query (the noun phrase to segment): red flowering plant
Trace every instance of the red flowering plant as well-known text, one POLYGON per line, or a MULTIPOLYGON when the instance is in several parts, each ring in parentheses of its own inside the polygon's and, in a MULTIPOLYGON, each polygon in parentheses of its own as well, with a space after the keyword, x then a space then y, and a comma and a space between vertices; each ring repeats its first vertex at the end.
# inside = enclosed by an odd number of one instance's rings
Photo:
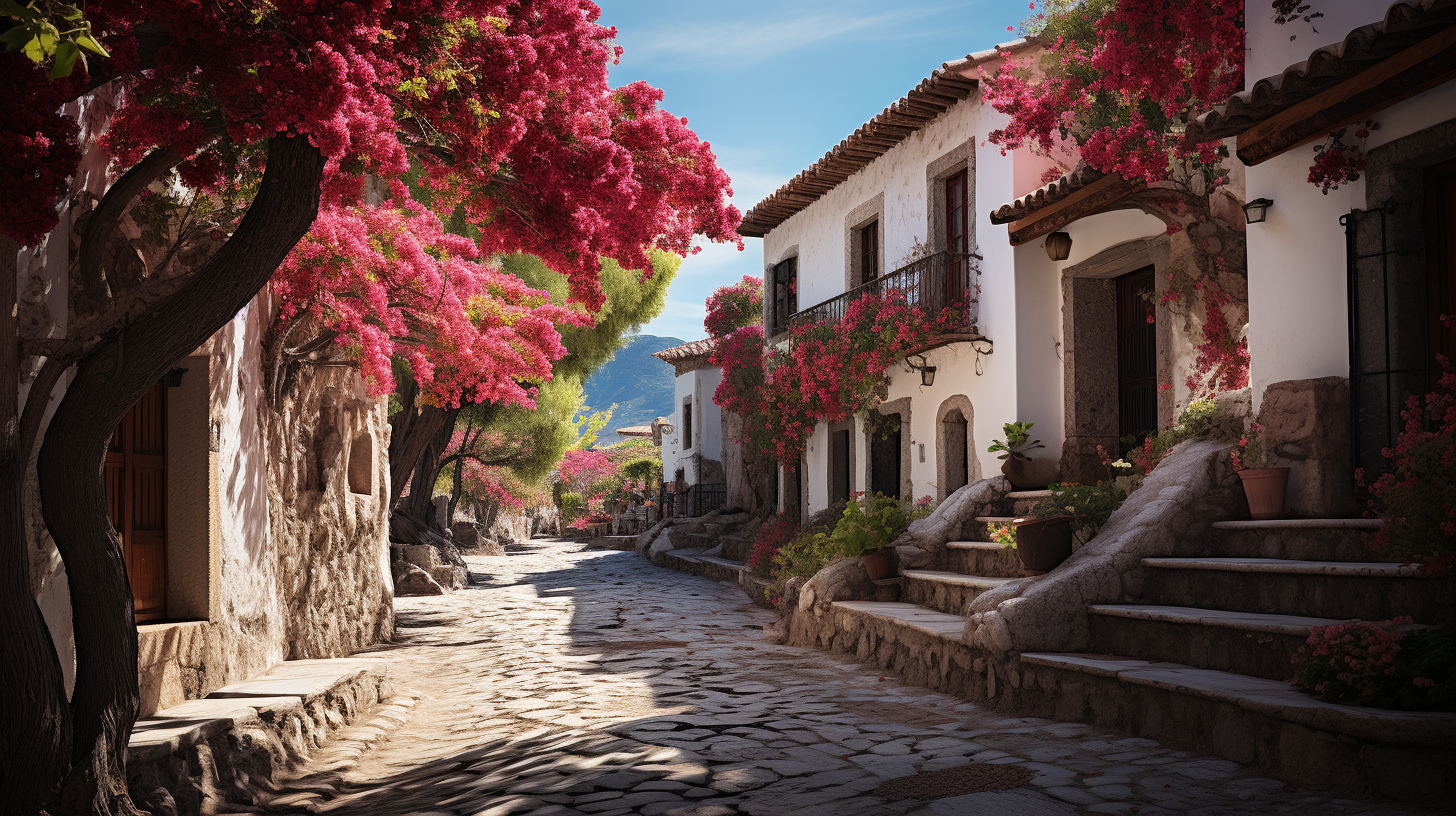
POLYGON ((1364 146, 1371 132, 1379 129, 1380 124, 1372 119, 1368 119, 1331 133, 1325 142, 1314 146, 1315 159, 1309 170, 1308 182, 1320 186, 1322 194, 1327 194, 1331 191, 1358 180, 1365 166, 1364 146), (1352 126, 1354 130, 1352 143, 1345 142, 1352 126))
POLYGON ((753 575, 764 578, 771 577, 775 557, 781 549, 798 535, 800 527, 796 513, 780 513, 760 526, 755 535, 748 560, 747 565, 753 575))
POLYGON ((744 417, 745 435, 784 464, 798 463, 807 439, 819 422, 835 422, 873 410, 885 396, 888 382, 885 372, 907 353, 926 345, 935 335, 958 328, 960 313, 948 308, 936 315, 907 303, 903 293, 891 291, 881 294, 866 294, 848 307, 842 320, 800 324, 790 329, 789 348, 764 348, 762 327, 743 328, 724 339, 712 360, 724 369, 724 377, 714 396, 716 404, 744 417))
POLYGON ((1414 627, 1409 616, 1381 622, 1358 621, 1311 628, 1311 635, 1291 659, 1296 667, 1294 688, 1328 702, 1394 709, 1456 711, 1456 631, 1449 627, 1414 627))
POLYGON ((722 338, 739 329, 757 325, 762 322, 763 291, 763 279, 746 274, 741 282, 716 289, 706 301, 705 329, 709 335, 715 338, 722 338))
POLYGON ((1186 138, 1181 126, 1192 112, 1208 108, 1242 89, 1244 60, 1243 3, 1238 0, 1050 0, 1022 29, 1048 45, 1035 65, 1011 59, 985 80, 987 102, 1011 118, 1006 127, 992 132, 989 139, 1006 150, 1031 145, 1052 156, 1069 141, 1075 144, 1082 160, 1098 170, 1152 183, 1170 178, 1170 158, 1204 174, 1213 182, 1222 178, 1215 168, 1226 153, 1219 142, 1195 143, 1186 138))
MULTIPOLYGON (((1382 450, 1388 469, 1370 486, 1369 514, 1383 519, 1381 530, 1367 537, 1367 544, 1381 553, 1420 565, 1422 575, 1439 576, 1448 574, 1456 563, 1456 372, 1447 358, 1437 355, 1444 370, 1436 391, 1422 397, 1411 396, 1401 414, 1404 425, 1394 447, 1382 450)), ((1356 474, 1363 484, 1363 471, 1356 474)), ((1442 317, 1450 325, 1451 316, 1442 317)))

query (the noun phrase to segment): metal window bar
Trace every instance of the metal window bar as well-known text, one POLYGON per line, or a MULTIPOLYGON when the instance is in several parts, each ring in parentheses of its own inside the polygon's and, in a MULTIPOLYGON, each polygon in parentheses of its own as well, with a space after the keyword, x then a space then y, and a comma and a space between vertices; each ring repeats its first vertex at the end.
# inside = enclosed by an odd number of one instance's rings
POLYGON ((1366 483, 1370 483, 1386 470, 1386 461, 1381 450, 1394 446, 1402 426, 1400 414, 1408 397, 1425 393, 1429 375, 1425 315, 1421 314, 1415 327, 1398 304, 1402 293, 1392 290, 1402 282, 1392 279, 1392 260, 1401 253, 1392 247, 1390 230, 1393 208, 1354 210, 1339 219, 1347 234, 1347 297, 1349 317, 1349 349, 1351 404, 1350 423, 1352 466, 1364 470, 1366 483))
POLYGON ((917 260, 836 297, 795 313, 789 320, 789 328, 807 324, 842 320, 849 306, 867 294, 882 295, 894 292, 902 294, 908 305, 924 309, 934 315, 947 307, 959 308, 963 327, 973 331, 977 325, 979 314, 979 255, 974 253, 951 253, 942 251, 917 260))

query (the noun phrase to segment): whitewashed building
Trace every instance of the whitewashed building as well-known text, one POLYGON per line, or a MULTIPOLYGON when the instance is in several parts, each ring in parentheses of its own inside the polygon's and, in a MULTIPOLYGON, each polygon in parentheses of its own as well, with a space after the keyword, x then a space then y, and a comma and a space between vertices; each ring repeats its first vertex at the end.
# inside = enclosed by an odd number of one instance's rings
POLYGON ((872 435, 862 419, 817 428, 807 443, 799 483, 781 478, 781 505, 812 514, 858 491, 941 500, 963 484, 997 473, 1001 462, 985 449, 1010 421, 1028 421, 1047 448, 1036 453, 1068 480, 1097 479, 1098 444, 1115 451, 1120 437, 1155 430, 1173 419, 1193 347, 1179 334, 1155 297, 1170 253, 1167 225, 1095 173, 1078 172, 1042 187, 1042 179, 1058 162, 1025 149, 1004 153, 986 138, 1007 120, 982 99, 980 80, 1010 57, 1033 57, 1037 44, 1021 39, 944 65, 895 103, 746 214, 741 233, 764 238, 765 326, 770 342, 780 342, 794 322, 835 318, 859 293, 896 288, 924 307, 961 305, 968 317, 963 328, 889 371, 888 397, 878 410, 891 419, 872 435), (1037 205, 1064 201, 1082 215, 1095 203, 1107 208, 1078 220, 1064 215, 1045 220, 1005 202, 1037 205), (1071 254, 1053 261, 1043 237, 1066 226, 1071 254), (1118 345, 1135 347, 1144 363, 1141 370, 1119 370, 1118 345), (1125 302, 1120 316, 1117 295, 1122 288, 1125 302), (1011 241, 998 224, 1011 223, 1011 241))
POLYGON ((659 351, 652 355, 674 366, 675 374, 674 413, 660 428, 664 483, 673 482, 692 507, 691 514, 696 515, 722 506, 726 488, 724 461, 725 443, 721 410, 712 397, 722 378, 722 370, 710 362, 715 342, 706 338, 659 351))

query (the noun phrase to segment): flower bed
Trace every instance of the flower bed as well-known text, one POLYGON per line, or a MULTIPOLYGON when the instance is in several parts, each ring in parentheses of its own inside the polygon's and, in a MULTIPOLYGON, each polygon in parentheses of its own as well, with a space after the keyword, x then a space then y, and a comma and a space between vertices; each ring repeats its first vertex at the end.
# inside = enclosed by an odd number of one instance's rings
POLYGON ((1307 641, 1292 658, 1298 669, 1293 683, 1297 689, 1331 703, 1410 710, 1456 711, 1456 631, 1449 627, 1414 629, 1408 616, 1382 622, 1357 621, 1313 628, 1307 641))

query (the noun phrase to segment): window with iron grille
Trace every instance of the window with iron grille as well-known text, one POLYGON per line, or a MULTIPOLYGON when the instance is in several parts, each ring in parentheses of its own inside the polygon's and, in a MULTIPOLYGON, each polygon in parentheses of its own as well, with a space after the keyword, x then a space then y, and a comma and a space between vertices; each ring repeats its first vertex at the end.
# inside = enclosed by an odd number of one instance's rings
POLYGON ((797 257, 790 257, 773 266, 773 304, 770 317, 770 334, 777 334, 787 329, 790 316, 798 311, 797 290, 797 257))
POLYGON ((859 229, 860 237, 859 245, 860 249, 860 284, 869 283, 879 278, 881 273, 879 258, 879 225, 877 220, 859 229))

